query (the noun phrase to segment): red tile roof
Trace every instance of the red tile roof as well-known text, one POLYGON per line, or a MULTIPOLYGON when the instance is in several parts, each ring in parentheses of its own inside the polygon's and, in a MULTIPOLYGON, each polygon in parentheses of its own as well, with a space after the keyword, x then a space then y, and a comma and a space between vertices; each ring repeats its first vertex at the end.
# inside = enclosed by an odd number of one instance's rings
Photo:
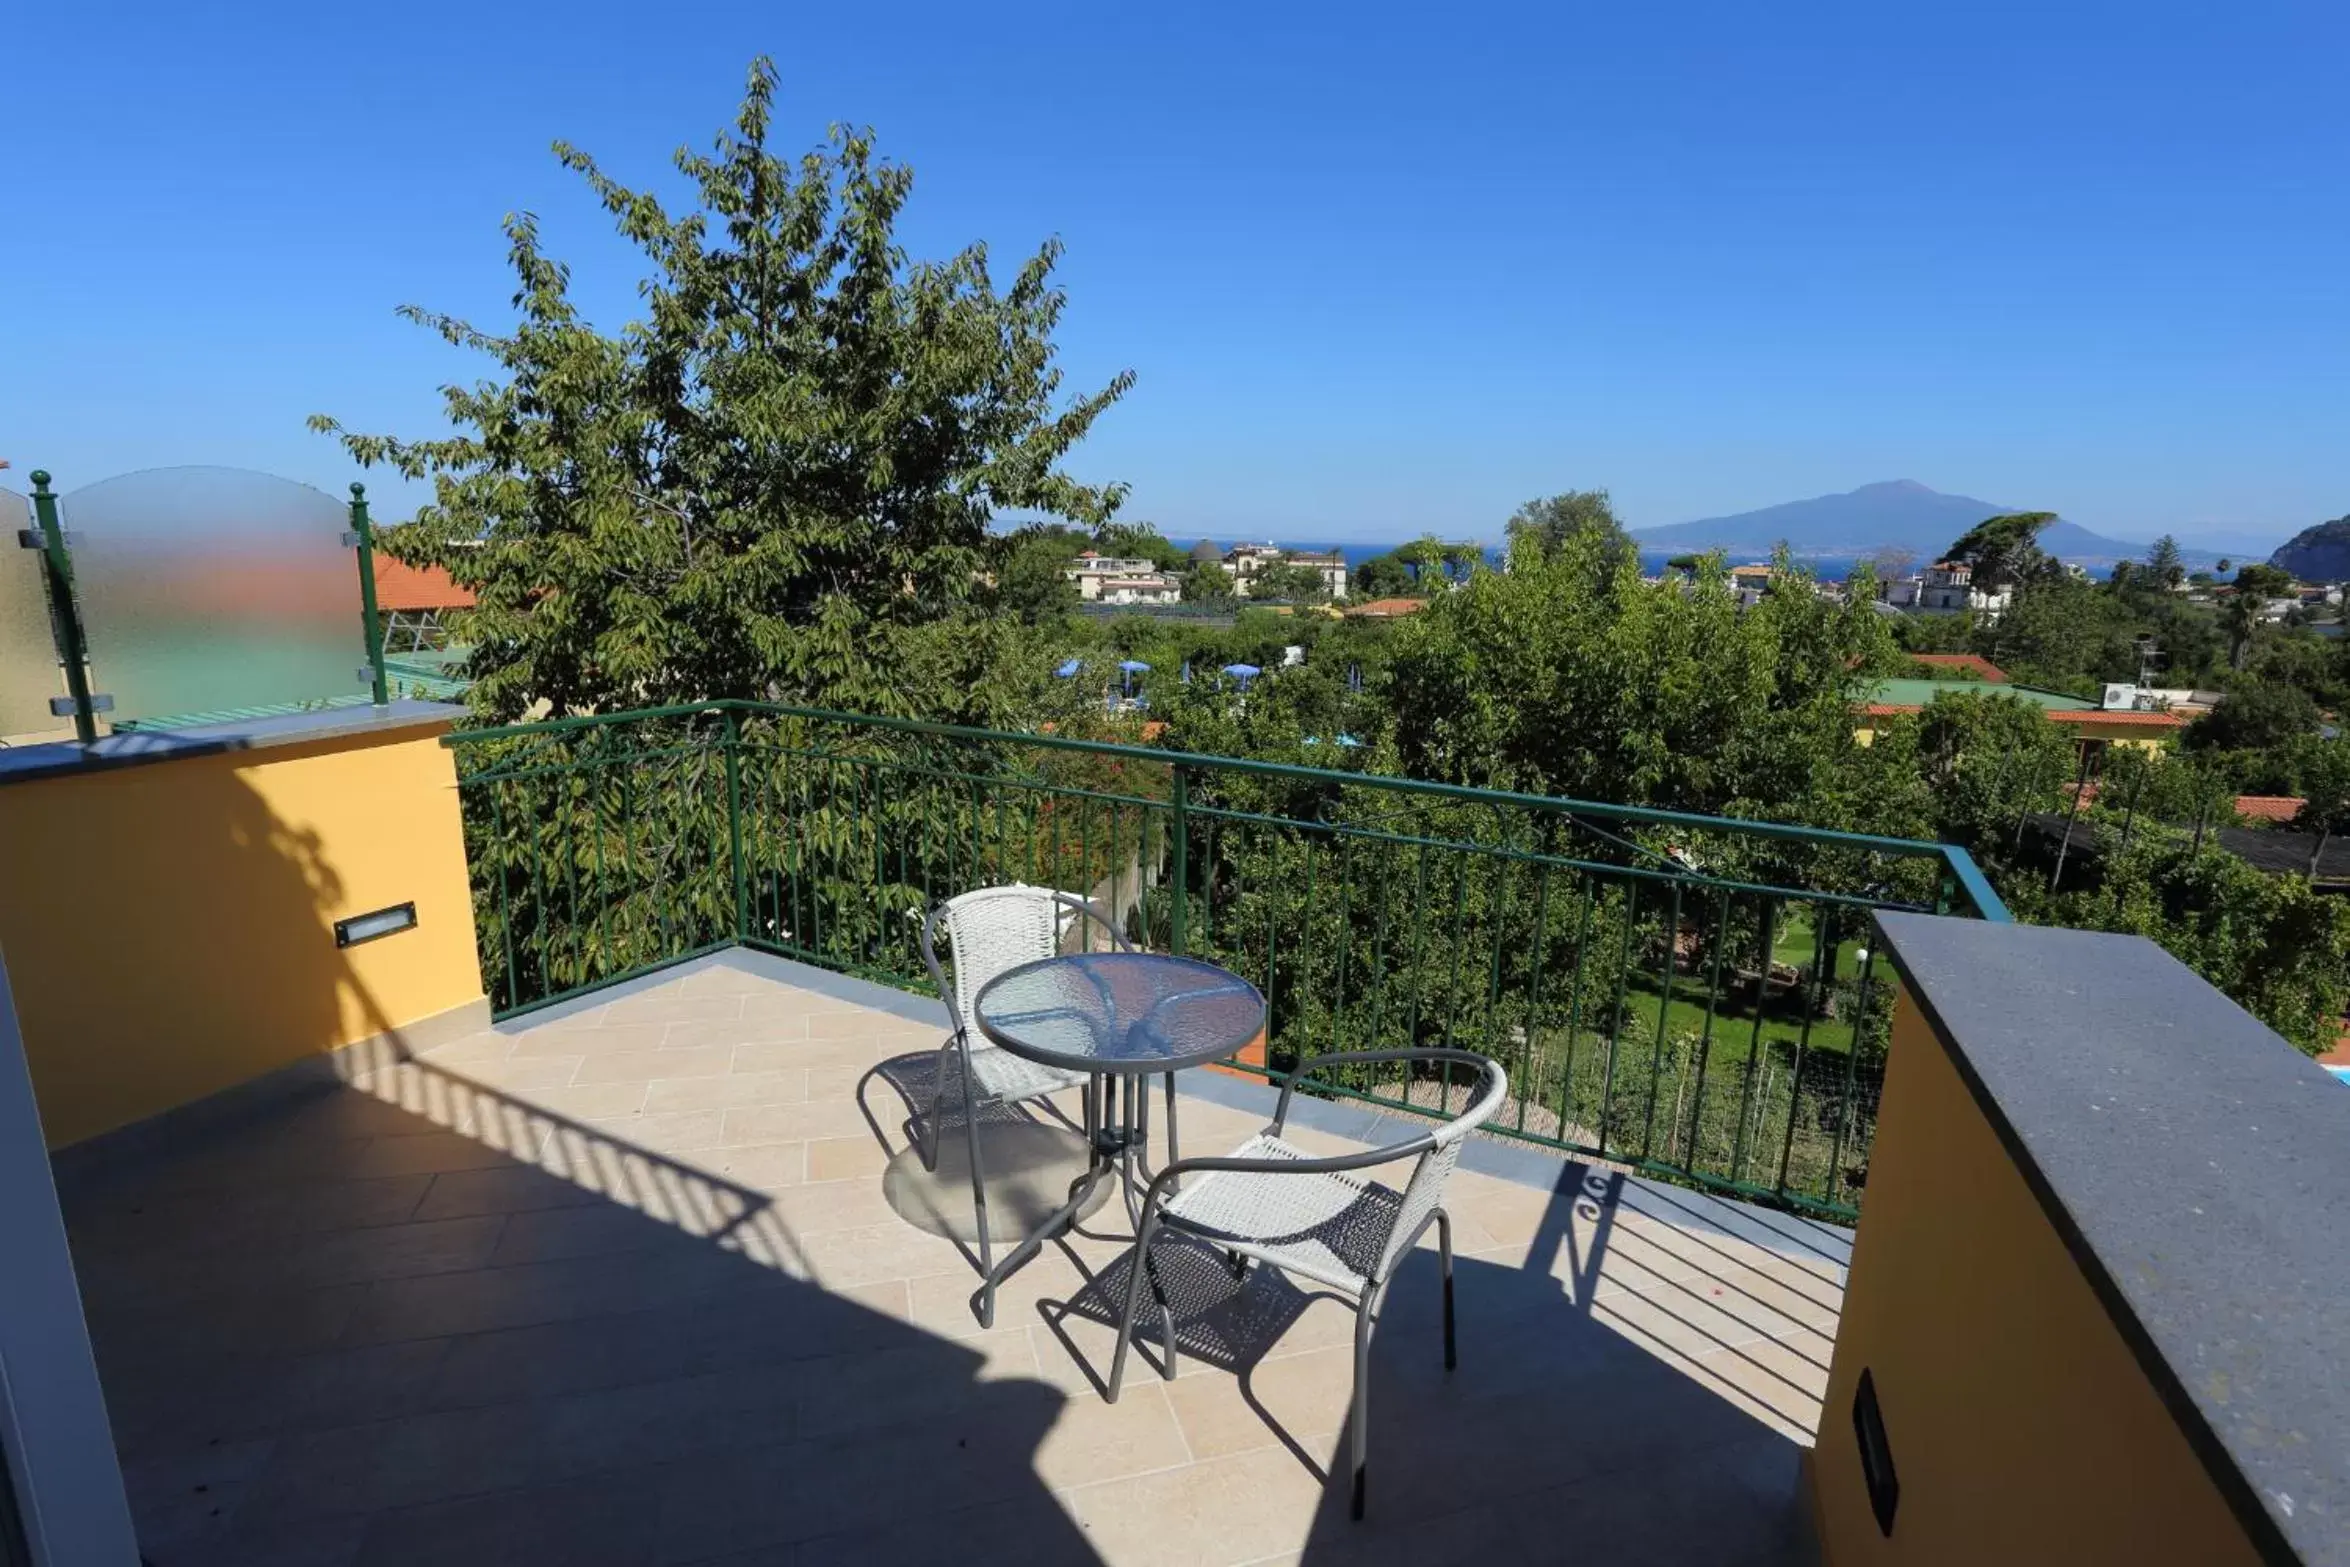
POLYGON ((2291 822, 2307 802, 2298 797, 2243 795, 2236 798, 2235 805, 2236 814, 2247 819, 2274 822, 2291 822))
POLYGON ((1969 654, 1921 653, 1908 655, 1912 662, 1932 668, 1972 671, 1988 683, 2008 683, 2010 676, 1982 656, 1969 654))
POLYGON ((457 586, 443 567, 412 567, 379 554, 374 559, 378 609, 384 611, 417 611, 472 607, 476 601, 473 591, 457 586))
POLYGON ((2053 722, 2084 725, 2109 725, 2161 729, 2179 729, 2184 727, 2184 720, 2168 712, 2127 711, 2094 709, 2062 710, 2050 709, 2046 716, 2053 722))

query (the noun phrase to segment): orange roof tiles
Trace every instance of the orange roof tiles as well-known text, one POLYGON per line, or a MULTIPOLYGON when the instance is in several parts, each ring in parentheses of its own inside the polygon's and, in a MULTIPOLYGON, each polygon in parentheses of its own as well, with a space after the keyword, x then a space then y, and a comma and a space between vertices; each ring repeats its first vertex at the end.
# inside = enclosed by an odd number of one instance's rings
POLYGON ((2115 711, 2096 709, 2074 710, 2048 710, 2047 717, 2054 722, 2087 725, 2107 725, 2164 729, 2184 728, 2184 721, 2169 712, 2115 711))
POLYGON ((2235 810, 2238 815, 2249 819, 2276 822, 2291 822, 2307 802, 2298 797, 2243 795, 2235 799, 2235 810))
POLYGON ((473 591, 457 586, 443 567, 412 567, 378 553, 374 559, 378 609, 384 611, 418 611, 472 607, 476 601, 473 591))
POLYGON ((1919 653, 1907 655, 1912 662, 1938 669, 1971 670, 1988 683, 2009 683, 2009 675, 1982 656, 1971 654, 1919 653))

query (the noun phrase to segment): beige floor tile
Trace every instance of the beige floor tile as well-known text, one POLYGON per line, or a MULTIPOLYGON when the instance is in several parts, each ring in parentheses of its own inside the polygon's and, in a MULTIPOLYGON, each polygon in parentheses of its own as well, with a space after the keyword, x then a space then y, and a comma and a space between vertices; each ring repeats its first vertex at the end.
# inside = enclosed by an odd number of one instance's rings
POLYGON ((744 1004, 741 995, 719 994, 671 994, 655 992, 614 1002, 605 1009, 602 1021, 607 1025, 650 1023, 662 1025, 740 1019, 744 1004))
POLYGON ((1047 1485, 1058 1490, 1190 1465, 1193 1456, 1160 1385, 1152 1380, 1129 1383, 1115 1406, 1089 1393, 1072 1396, 1035 1455, 1035 1470, 1047 1485))
MULTIPOLYGON (((507 1093, 521 1093, 566 1085, 573 1081, 585 1057, 574 1055, 509 1056, 495 1060, 486 1060, 448 1066, 451 1077, 507 1093)), ((432 1063, 436 1069, 442 1065, 435 1057, 432 1063)))
POLYGON ((894 1152, 876 1143, 869 1132, 847 1137, 812 1139, 806 1143, 805 1178, 811 1182, 858 1178, 883 1174, 894 1152))
POLYGON ((1245 1454, 1082 1487, 1062 1493, 1062 1501, 1105 1561, 1119 1567, 1231 1567, 1304 1547, 1321 1498, 1322 1484, 1293 1461, 1268 1462, 1263 1454, 1245 1454))
POLYGON ((515 1038, 512 1054, 517 1057, 598 1055, 660 1048, 668 1025, 657 1020, 617 1025, 589 1025, 569 1018, 560 1022, 526 1029, 515 1038))
POLYGON ((1353 1353, 1351 1343, 1324 1347, 1258 1364, 1248 1374, 1245 1396, 1240 1378, 1212 1368, 1187 1366, 1165 1389, 1193 1454, 1201 1460, 1283 1446, 1283 1433, 1320 1459, 1327 1458, 1330 1436, 1344 1428, 1352 1400, 1353 1353))
POLYGON ((719 1146, 723 1139, 723 1111, 710 1110, 651 1114, 637 1114, 590 1121, 592 1131, 643 1152, 663 1155, 688 1153, 719 1146))
POLYGON ((798 1069, 848 1068, 860 1075, 870 1066, 912 1047, 882 1048, 868 1040, 829 1039, 825 1040, 786 1039, 740 1043, 735 1050, 734 1071, 741 1072, 798 1069))
POLYGON ((783 1143, 699 1150, 691 1156, 696 1167, 744 1187, 767 1191, 801 1184, 808 1179, 808 1145, 800 1142, 783 1143))
POLYGON ((731 1072, 733 1051, 731 1046, 717 1045, 615 1053, 585 1058, 574 1083, 640 1083, 658 1080, 680 1080, 726 1076, 731 1072))
POLYGON ((1754 1416, 1797 1442, 1810 1445, 1817 1437, 1832 1345, 1812 1337, 1791 1344, 1765 1338, 1699 1358, 1688 1368, 1693 1376, 1754 1416))
POLYGON ((855 1102, 839 1099, 800 1102, 756 1105, 725 1110, 724 1141, 735 1145, 850 1137, 871 1130, 855 1102))
POLYGON ((806 1101, 809 1097, 809 1074, 803 1070, 733 1074, 729 1050, 729 1070, 715 1076, 655 1080, 650 1084, 645 1105, 646 1113, 729 1108, 806 1101))
POLYGON ((515 1041, 513 1035, 492 1029, 485 1029, 419 1053, 419 1059, 446 1066, 462 1066, 503 1059, 511 1053, 515 1041))
POLYGON ((665 1037, 666 1048, 692 1048, 706 1045, 735 1047, 755 1043, 786 1043, 805 1040, 805 1030, 796 1020, 758 1016, 740 1018, 688 1020, 672 1024, 665 1037))
POLYGON ((592 1082, 530 1091, 516 1096, 531 1110, 553 1118, 578 1121, 593 1121, 632 1115, 641 1108, 645 1095, 645 1081, 639 1079, 616 1082, 592 1082))

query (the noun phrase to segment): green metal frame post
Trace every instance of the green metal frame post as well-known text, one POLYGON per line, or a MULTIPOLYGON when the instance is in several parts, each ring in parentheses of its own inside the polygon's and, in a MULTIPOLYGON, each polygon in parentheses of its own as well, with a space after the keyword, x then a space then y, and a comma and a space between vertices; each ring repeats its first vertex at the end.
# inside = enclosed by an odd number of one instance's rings
POLYGON ((1171 952, 1177 956, 1188 956, 1189 847, 1188 814, 1189 768, 1177 763, 1171 770, 1170 805, 1170 849, 1172 886, 1170 940, 1171 952))
POLYGON ((747 871, 744 861, 741 816, 742 811, 739 764, 739 721, 737 713, 731 708, 725 712, 724 762, 728 793, 728 817, 730 862, 734 886, 736 911, 735 928, 737 940, 750 939, 750 923, 747 871))
POLYGON ((378 706, 387 705, 390 699, 374 567, 374 545, 371 522, 363 483, 353 482, 349 487, 351 498, 349 505, 350 522, 356 545, 362 604, 365 645, 371 677, 373 703, 378 706))
POLYGON ((71 563, 48 471, 36 470, 30 476, 34 489, 33 502, 42 539, 46 579, 78 740, 88 744, 98 739, 87 665, 87 647, 74 590, 71 563))

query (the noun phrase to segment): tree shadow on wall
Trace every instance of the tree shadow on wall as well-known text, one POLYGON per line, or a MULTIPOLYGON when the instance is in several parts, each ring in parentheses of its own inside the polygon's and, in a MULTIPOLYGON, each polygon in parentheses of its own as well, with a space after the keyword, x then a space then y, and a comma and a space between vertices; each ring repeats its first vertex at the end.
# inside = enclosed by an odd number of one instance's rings
MULTIPOLYGON (((157 829, 158 864, 210 867, 214 908, 187 932, 198 954, 269 953, 268 997, 204 988, 183 996, 176 1039, 112 1040, 128 1060, 154 1060, 207 1034, 200 1020, 258 1006, 286 1036, 324 1039, 355 1013, 380 1044, 340 1069, 237 1090, 60 1160, 61 1184, 87 1318, 146 1556, 157 1567, 557 1564, 567 1567, 688 1562, 1099 1561, 1037 1474, 1036 1455, 1064 1400, 1041 1381, 987 1377, 981 1352, 808 1281, 803 1246, 768 1196, 412 1052, 330 934, 350 892, 325 843, 279 817, 229 768, 220 768, 157 829)), ((90 1027, 103 1030, 106 997, 90 997, 90 1027)))

